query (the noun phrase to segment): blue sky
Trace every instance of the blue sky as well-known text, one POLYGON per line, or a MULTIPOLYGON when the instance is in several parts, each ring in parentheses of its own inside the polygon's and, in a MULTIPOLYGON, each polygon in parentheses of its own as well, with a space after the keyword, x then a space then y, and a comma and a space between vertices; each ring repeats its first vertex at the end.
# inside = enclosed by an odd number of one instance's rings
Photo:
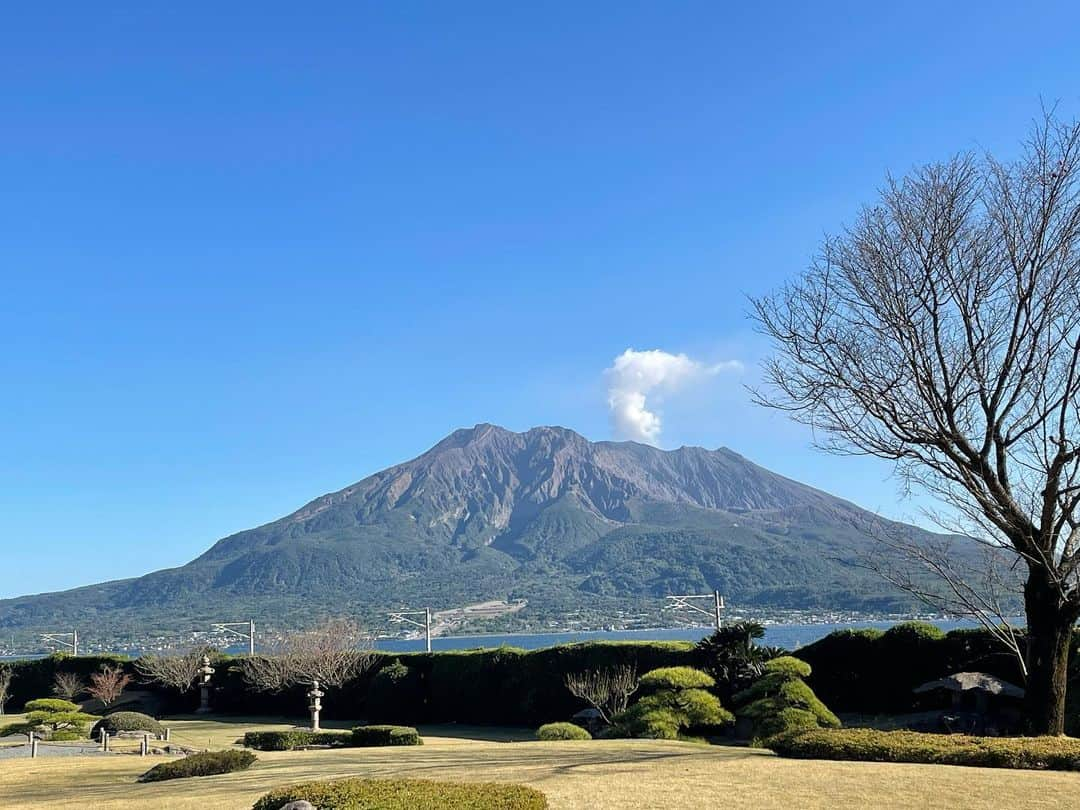
POLYGON ((452 429, 488 420, 514 429, 561 423, 597 440, 613 436, 605 370, 628 348, 686 354, 703 368, 737 360, 745 369, 701 374, 651 407, 662 419, 660 445, 729 446, 767 466, 894 516, 912 515, 883 464, 816 454, 806 431, 750 405, 744 390, 764 349, 746 321, 746 295, 763 293, 804 268, 824 233, 837 230, 892 172, 971 148, 1013 154, 1043 97, 1072 117, 1080 110, 1080 11, 1071 3, 796 4, 644 3, 259 3, 54 4, 6 9, 0 51, 0 307, 0 596, 57 589, 183 563, 226 534, 282 516, 308 500, 424 450, 452 429))

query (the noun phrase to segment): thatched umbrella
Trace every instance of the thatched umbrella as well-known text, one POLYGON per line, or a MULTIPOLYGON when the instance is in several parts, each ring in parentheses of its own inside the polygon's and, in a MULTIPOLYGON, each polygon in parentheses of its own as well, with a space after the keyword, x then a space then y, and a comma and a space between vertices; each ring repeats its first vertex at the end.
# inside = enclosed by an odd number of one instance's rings
POLYGON ((912 690, 916 693, 923 693, 939 689, 958 693, 974 690, 990 695, 1014 698, 1023 698, 1025 693, 1022 688, 987 673, 975 672, 959 672, 943 678, 925 683, 912 690))
POLYGON ((944 690, 953 693, 953 704, 958 705, 965 693, 971 693, 975 695, 976 711, 985 712, 989 698, 1023 698, 1025 693, 1024 689, 987 673, 977 672, 961 672, 917 686, 913 691, 918 694, 939 690, 944 690))

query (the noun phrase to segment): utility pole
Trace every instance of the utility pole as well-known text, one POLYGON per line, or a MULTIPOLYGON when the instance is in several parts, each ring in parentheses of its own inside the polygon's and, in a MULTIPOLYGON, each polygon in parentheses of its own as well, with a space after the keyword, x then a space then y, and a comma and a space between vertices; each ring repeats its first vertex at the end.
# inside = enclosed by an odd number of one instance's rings
POLYGON ((78 656, 79 647, 78 632, 76 628, 70 632, 60 633, 43 633, 40 637, 43 643, 48 643, 57 644, 65 648, 69 649, 73 656, 78 656))
POLYGON ((431 638, 431 609, 428 607, 422 610, 410 611, 392 612, 387 615, 391 623, 405 623, 419 628, 423 628, 425 632, 426 650, 429 654, 432 650, 431 638), (424 616, 422 621, 410 618, 414 616, 424 616))
POLYGON ((663 610, 686 610, 709 616, 714 620, 716 629, 719 630, 722 626, 722 612, 725 608, 724 598, 717 590, 710 594, 674 595, 665 597, 667 603, 663 610), (698 600, 709 600, 713 604, 708 608, 702 607, 698 600))
POLYGON ((255 653, 255 623, 252 618, 245 622, 228 622, 212 623, 211 630, 217 632, 224 633, 227 637, 240 639, 248 641, 248 652, 249 656, 254 657, 255 653))

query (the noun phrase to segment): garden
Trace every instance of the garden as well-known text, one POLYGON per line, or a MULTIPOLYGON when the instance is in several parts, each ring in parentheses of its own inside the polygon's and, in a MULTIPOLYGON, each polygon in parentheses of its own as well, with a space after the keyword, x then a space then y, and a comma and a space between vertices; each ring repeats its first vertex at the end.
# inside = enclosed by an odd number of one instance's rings
POLYGON ((884 633, 838 633, 793 654, 759 645, 760 626, 734 623, 696 645, 669 642, 576 644, 528 652, 507 648, 448 653, 385 655, 359 650, 335 627, 336 643, 306 637, 290 652, 253 660, 193 649, 184 655, 138 660, 54 657, 10 665, 5 704, 17 713, 0 719, 0 792, 7 806, 214 806, 273 810, 302 800, 321 808, 404 808, 683 807, 718 802, 735 807, 830 806, 873 802, 887 808, 952 794, 969 807, 995 807, 1008 797, 1015 806, 1062 802, 1076 787, 1080 742, 1070 737, 978 736, 896 726, 905 717, 947 716, 955 709, 947 696, 918 692, 920 679, 944 676, 958 667, 979 667, 1009 678, 1008 665, 979 633, 943 634, 925 625, 905 624, 884 633))

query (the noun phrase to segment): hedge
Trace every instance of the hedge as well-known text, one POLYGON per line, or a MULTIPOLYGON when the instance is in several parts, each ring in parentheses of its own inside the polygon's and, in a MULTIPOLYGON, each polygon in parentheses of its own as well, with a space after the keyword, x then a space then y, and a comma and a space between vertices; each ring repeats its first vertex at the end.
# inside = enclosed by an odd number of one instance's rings
POLYGON ((383 780, 346 779, 330 782, 314 782, 276 789, 260 798, 253 806, 253 810, 277 810, 289 802, 307 801, 321 810, 544 810, 549 806, 543 794, 533 788, 509 784, 431 782, 418 780, 383 780))
POLYGON ((248 769, 258 759, 251 751, 234 750, 195 753, 177 760, 161 763, 153 767, 139 777, 138 782, 153 782, 192 777, 224 774, 248 769))
MULTIPOLYGON (((981 629, 955 630, 943 634, 940 629, 922 622, 905 622, 884 631, 868 629, 836 631, 824 638, 798 649, 796 655, 811 666, 813 671, 807 682, 822 701, 835 711, 885 714, 946 707, 947 698, 915 695, 913 689, 923 683, 960 671, 986 672, 1013 683, 1023 684, 1023 677, 1015 657, 987 632, 981 629), (934 703, 936 697, 944 702, 934 703)), ((1075 654, 1075 645, 1070 670, 1074 675, 1080 672, 1080 657, 1075 654)))
POLYGON ((244 733, 243 743, 244 747, 265 751, 283 751, 310 746, 329 746, 344 747, 352 745, 353 733, 346 731, 322 731, 318 732, 300 729, 275 731, 256 731, 244 733))
MULTIPOLYGON (((692 643, 675 641, 583 642, 527 651, 510 647, 429 653, 376 653, 374 666, 354 681, 328 691, 323 715, 329 719, 362 717, 377 722, 410 724, 451 722, 535 727, 571 716, 584 706, 565 689, 565 677, 570 673, 629 664, 642 673, 662 667, 695 665, 696 655, 692 643), (399 662, 405 673, 399 667, 380 680, 379 673, 399 662)), ((244 682, 237 658, 224 655, 214 665, 212 709, 219 714, 301 716, 307 701, 304 686, 277 693, 255 692, 244 682)), ((57 657, 14 662, 13 696, 6 710, 17 713, 27 699, 51 692, 55 671, 73 671, 87 678, 105 662, 122 662, 126 671, 135 674, 132 661, 111 656, 57 657)), ((198 706, 198 689, 184 694, 153 684, 143 686, 164 698, 163 713, 188 713, 198 706)))
POLYGON ((136 712, 121 711, 102 717, 94 726, 91 732, 91 738, 97 738, 102 728, 111 735, 124 731, 143 731, 151 733, 159 737, 163 735, 165 730, 162 724, 148 715, 136 712))
POLYGON ((412 727, 388 725, 369 725, 353 727, 351 743, 356 747, 400 746, 421 745, 423 742, 417 730, 412 727))
POLYGON ((938 764, 1001 768, 1080 771, 1080 739, 1065 737, 978 737, 959 735, 928 734, 909 731, 883 731, 860 729, 817 729, 787 732, 769 740, 769 747, 780 756, 809 759, 938 764))
POLYGON ((592 736, 587 730, 575 724, 568 722, 556 722, 543 725, 537 730, 537 739, 543 741, 558 741, 591 740, 592 736))

